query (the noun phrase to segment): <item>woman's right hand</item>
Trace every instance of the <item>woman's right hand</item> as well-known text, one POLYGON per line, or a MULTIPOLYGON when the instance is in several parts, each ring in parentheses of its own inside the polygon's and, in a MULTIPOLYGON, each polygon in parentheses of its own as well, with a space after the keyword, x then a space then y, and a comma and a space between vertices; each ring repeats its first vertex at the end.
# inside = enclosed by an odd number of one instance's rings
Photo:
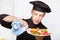
POLYGON ((28 23, 20 18, 16 18, 21 22, 23 28, 26 30, 28 27, 28 23))
POLYGON ((27 30, 28 26, 28 23, 25 21, 23 19, 21 23, 23 28, 27 30))

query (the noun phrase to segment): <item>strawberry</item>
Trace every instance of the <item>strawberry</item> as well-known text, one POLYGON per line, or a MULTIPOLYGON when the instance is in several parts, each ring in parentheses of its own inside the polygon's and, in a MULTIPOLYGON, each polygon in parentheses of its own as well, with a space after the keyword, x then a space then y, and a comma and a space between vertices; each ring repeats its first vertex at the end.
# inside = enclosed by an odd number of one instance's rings
POLYGON ((48 35, 48 32, 44 32, 43 35, 48 35))

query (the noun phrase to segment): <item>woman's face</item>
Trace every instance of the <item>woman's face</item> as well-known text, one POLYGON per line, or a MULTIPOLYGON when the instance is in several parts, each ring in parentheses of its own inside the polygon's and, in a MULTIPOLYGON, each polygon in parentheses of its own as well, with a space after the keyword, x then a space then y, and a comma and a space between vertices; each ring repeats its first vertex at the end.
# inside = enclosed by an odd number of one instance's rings
POLYGON ((39 24, 42 19, 45 15, 45 13, 44 12, 40 12, 35 10, 32 10, 32 20, 34 24, 39 24))

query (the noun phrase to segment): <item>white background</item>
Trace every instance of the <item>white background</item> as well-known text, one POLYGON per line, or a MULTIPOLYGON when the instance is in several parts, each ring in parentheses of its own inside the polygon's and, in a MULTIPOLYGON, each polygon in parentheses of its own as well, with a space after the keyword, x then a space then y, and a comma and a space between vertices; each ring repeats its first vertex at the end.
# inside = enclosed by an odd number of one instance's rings
MULTIPOLYGON (((45 26, 47 26, 48 30, 51 32, 51 36, 52 40, 60 40, 60 30, 59 32, 60 28, 60 17, 59 19, 60 15, 60 4, 59 6, 60 2, 59 0, 40 0, 42 1, 49 5, 51 7, 52 11, 51 13, 46 13, 46 15, 42 21, 45 26)), ((26 18, 24 19, 30 18, 31 14, 32 5, 28 3, 30 2, 28 1, 33 1, 31 0, 0 0, 0 13, 7 13, 11 15, 18 16, 16 17, 26 18)), ((13 40, 13 38, 17 38, 13 35, 11 34, 13 33, 9 32, 7 33, 12 35, 8 35, 4 34, 7 36, 12 37, 8 40, 12 39, 13 40)), ((8 31, 11 31, 9 30, 5 29, 8 31)), ((2 29, 1 28, 1 30, 2 30, 2 29)), ((6 37, 6 39, 7 39, 7 38, 6 37)))
MULTIPOLYGON (((13 15, 13 6, 14 8, 13 4, 14 0, 0 0, 0 14, 8 14, 13 15)), ((16 40, 16 36, 12 34, 10 29, 5 28, 0 25, 0 40, 3 38, 6 40, 16 40)))

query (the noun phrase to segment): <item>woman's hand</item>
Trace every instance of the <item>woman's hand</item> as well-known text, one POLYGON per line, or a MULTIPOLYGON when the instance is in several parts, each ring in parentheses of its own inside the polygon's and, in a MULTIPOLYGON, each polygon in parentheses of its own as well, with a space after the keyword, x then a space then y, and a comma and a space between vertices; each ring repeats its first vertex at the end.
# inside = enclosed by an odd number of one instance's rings
POLYGON ((26 31, 28 27, 28 23, 26 21, 22 20, 21 22, 22 26, 26 31))
POLYGON ((28 27, 28 23, 20 18, 15 18, 17 19, 21 22, 22 26, 26 31, 28 27))

